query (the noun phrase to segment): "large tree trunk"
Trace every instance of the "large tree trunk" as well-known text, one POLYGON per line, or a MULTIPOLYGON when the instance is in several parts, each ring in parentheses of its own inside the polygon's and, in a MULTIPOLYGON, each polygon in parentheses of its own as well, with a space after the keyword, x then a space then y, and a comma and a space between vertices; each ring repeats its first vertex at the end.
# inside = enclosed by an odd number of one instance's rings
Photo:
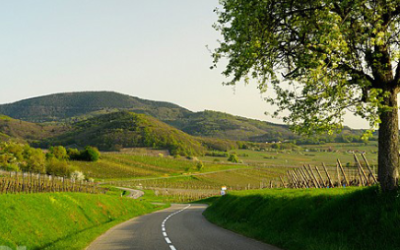
POLYGON ((380 116, 381 122, 379 128, 379 141, 378 164, 378 179, 383 191, 389 191, 393 190, 397 188, 398 180, 399 156, 399 144, 398 140, 399 134, 398 117, 397 94, 397 90, 392 90, 390 96, 385 98, 385 104, 393 108, 388 111, 381 111, 380 116))

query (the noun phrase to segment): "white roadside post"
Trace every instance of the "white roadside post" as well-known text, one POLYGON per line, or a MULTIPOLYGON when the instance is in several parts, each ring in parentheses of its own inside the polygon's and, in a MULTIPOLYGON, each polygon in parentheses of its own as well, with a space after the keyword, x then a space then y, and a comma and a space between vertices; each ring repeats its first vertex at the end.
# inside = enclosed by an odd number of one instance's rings
POLYGON ((227 187, 226 186, 222 186, 221 189, 221 194, 222 196, 226 194, 227 187))

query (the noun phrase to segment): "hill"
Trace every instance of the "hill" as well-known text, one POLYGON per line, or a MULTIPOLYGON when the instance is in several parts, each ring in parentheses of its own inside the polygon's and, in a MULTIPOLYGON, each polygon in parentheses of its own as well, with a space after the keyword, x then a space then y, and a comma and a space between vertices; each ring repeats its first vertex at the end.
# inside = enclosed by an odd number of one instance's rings
POLYGON ((51 137, 62 133, 67 130, 65 127, 59 125, 49 124, 39 124, 27 122, 21 120, 17 120, 10 117, 4 115, 0 115, 0 140, 5 141, 11 139, 22 142, 30 142, 37 141, 51 137))
POLYGON ((0 105, 0 114, 4 114, 15 119, 21 119, 25 121, 40 123, 54 121, 60 124, 67 124, 75 127, 74 123, 78 123, 94 117, 115 112, 126 111, 149 115, 174 127, 186 133, 194 136, 203 137, 203 142, 208 143, 211 138, 257 142, 266 142, 289 141, 299 144, 316 144, 328 142, 361 142, 362 130, 352 130, 349 128, 344 128, 343 132, 339 135, 329 136, 321 135, 310 138, 301 137, 293 133, 287 125, 283 125, 231 115, 226 113, 213 111, 193 112, 172 103, 152 101, 113 92, 86 92, 66 93, 56 94, 28 99, 9 104, 0 105))
POLYGON ((49 138, 42 141, 38 146, 47 147, 53 145, 60 145, 78 147, 82 147, 88 145, 96 146, 101 150, 116 150, 129 147, 150 147, 169 150, 172 155, 200 155, 204 154, 206 150, 197 139, 150 116, 143 114, 138 114, 126 111, 112 113, 98 116, 73 124, 70 130, 61 135, 49 138))
POLYGON ((164 120, 176 119, 192 112, 177 105, 171 103, 146 100, 113 92, 104 92, 85 92, 65 93, 55 94, 27 99, 13 103, 0 105, 0 113, 11 117, 17 119, 33 122, 64 121, 73 121, 85 119, 99 114, 103 114, 122 110, 126 110, 138 113, 143 113, 151 115, 159 119, 164 120))
POLYGON ((294 139, 298 137, 290 131, 288 126, 284 125, 275 124, 263 121, 236 116, 221 112, 207 110, 202 112, 191 113, 182 118, 166 122, 169 124, 191 135, 200 136, 212 137, 224 139, 248 141, 263 142, 270 140, 275 140, 294 139))
POLYGON ((236 116, 221 112, 205 110, 207 111, 187 114, 185 117, 165 122, 189 134, 196 136, 203 136, 223 139, 245 141, 260 142, 295 141, 299 144, 315 144, 329 142, 361 142, 362 130, 353 130, 347 127, 344 128, 341 134, 329 136, 323 135, 317 135, 310 138, 303 137, 293 133, 287 125, 276 124, 268 122, 236 116))

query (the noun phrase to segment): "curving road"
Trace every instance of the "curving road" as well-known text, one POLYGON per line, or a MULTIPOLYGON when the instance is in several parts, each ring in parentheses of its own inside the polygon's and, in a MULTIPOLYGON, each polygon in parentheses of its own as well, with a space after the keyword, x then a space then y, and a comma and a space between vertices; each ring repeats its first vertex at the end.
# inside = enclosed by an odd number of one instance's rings
POLYGON ((280 250, 277 248, 245 237, 219 227, 207 221, 202 214, 207 206, 199 204, 192 205, 182 204, 173 204, 170 208, 129 220, 111 229, 106 233, 94 241, 87 249, 92 250, 129 250, 133 249, 142 250, 221 250, 225 249, 230 250, 280 250))
POLYGON ((143 196, 144 194, 144 192, 142 191, 129 188, 117 187, 115 187, 121 190, 123 190, 129 192, 129 193, 126 197, 134 199, 137 199, 143 196))

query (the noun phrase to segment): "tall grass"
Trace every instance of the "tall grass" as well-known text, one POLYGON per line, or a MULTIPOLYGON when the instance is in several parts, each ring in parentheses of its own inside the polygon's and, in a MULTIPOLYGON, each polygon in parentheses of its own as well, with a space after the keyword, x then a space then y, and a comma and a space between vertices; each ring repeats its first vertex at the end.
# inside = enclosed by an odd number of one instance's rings
POLYGON ((0 246, 7 246, 14 249, 18 246, 26 246, 28 250, 39 249, 83 249, 98 236, 114 225, 133 217, 148 213, 161 208, 146 202, 142 202, 123 197, 108 195, 100 195, 76 193, 40 193, 36 194, 0 195, 0 203, 3 207, 0 210, 0 246))
POLYGON ((205 215, 210 221, 229 229, 283 248, 289 250, 354 250, 358 249, 369 250, 389 250, 400 249, 400 200, 399 193, 384 194, 379 191, 378 187, 371 187, 367 188, 356 188, 312 190, 268 190, 233 192, 217 200, 206 210, 205 215))

